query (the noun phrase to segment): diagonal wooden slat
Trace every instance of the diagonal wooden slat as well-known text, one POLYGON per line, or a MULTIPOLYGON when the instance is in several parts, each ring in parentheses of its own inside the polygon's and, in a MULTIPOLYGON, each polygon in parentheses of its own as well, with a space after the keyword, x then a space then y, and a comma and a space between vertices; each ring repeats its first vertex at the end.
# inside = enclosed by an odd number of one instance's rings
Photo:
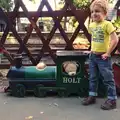
MULTIPOLYGON (((32 63, 35 65, 36 63, 35 59, 32 56, 28 49, 27 49, 27 47, 21 44, 21 45, 19 49, 21 48, 23 50, 22 48, 25 48, 27 53, 28 53, 28 55, 32 63)), ((19 1, 16 1, 16 4, 14 9, 14 12, 15 13, 13 17, 13 21, 15 19, 15 17, 17 17, 18 14, 17 14, 20 7, 19 1)), ((20 43, 20 39, 19 36, 17 35, 18 38, 19 39, 19 43, 20 43)), ((16 31, 15 31, 15 34, 16 34, 16 31)), ((22 38, 21 41, 22 41, 22 38)), ((12 21, 12 20, 11 20, 12 21)), ((24 44, 24 43, 23 43, 24 44)), ((19 50, 18 51, 19 51, 19 50)), ((19 53, 19 52, 18 52, 19 53)), ((22 53, 22 52, 21 53, 22 53)))
POLYGON ((12 65, 14 63, 13 59, 11 55, 9 53, 5 48, 4 46, 4 42, 8 34, 9 30, 8 25, 8 21, 6 16, 2 9, 0 7, 0 18, 1 16, 3 20, 4 18, 5 23, 6 21, 7 26, 4 33, 3 33, 2 37, 0 41, 0 48, 2 48, 4 52, 4 54, 8 59, 11 63, 12 65))
MULTIPOLYGON (((54 34, 57 28, 58 28, 61 34, 66 42, 69 43, 69 40, 67 36, 60 23, 60 20, 57 18, 58 17, 53 14, 53 11, 47 0, 44 0, 44 3, 50 12, 51 14, 52 19, 53 18, 55 24, 53 25, 55 26, 52 30, 51 32, 53 33, 50 37, 51 39, 54 34)), ((51 41, 49 38, 49 42, 47 39, 47 44, 45 46, 43 45, 44 52, 45 50, 48 51, 49 51, 50 55, 55 62, 55 56, 52 51, 49 45, 50 40, 51 41), (47 49, 46 50, 46 48, 47 48, 47 49)), ((61 16, 61 20, 62 18, 64 16, 61 16)), ((66 6, 65 7, 67 10, 66 6)), ((38 60, 39 60, 39 59, 38 58, 38 60)))
MULTIPOLYGON (((43 43, 43 46, 40 52, 41 59, 45 51, 44 46, 45 44, 46 48, 50 47, 47 45, 47 42, 42 34, 40 30, 36 24, 36 23, 32 18, 31 20, 32 16, 30 16, 25 6, 21 0, 20 0, 20 4, 25 13, 25 14, 31 23, 32 26, 35 30, 37 34, 40 38, 43 43)), ((42 0, 40 9, 42 9, 44 5, 43 1, 42 0)), ((38 60, 37 59, 37 61, 38 61, 38 60)))
MULTIPOLYGON (((43 47, 38 57, 37 56, 37 61, 38 61, 42 58, 41 54, 44 55, 42 54, 44 50, 45 51, 48 51, 49 52, 51 57, 52 57, 54 62, 56 61, 56 58, 51 49, 49 45, 50 42, 52 38, 55 33, 55 32, 57 29, 58 28, 59 28, 59 26, 62 27, 60 24, 60 22, 63 17, 63 15, 61 14, 62 15, 57 18, 55 18, 57 19, 53 21, 56 23, 56 21, 57 21, 59 25, 57 26, 56 24, 54 24, 54 25, 50 33, 47 38, 47 45, 46 43, 44 47, 44 44, 43 47)), ((49 11, 51 11, 52 14, 51 15, 54 20, 55 15, 54 16, 53 11, 48 2, 49 1, 46 1, 44 0, 44 4, 45 4, 49 11)), ((66 9, 67 11, 67 6, 66 4, 63 8, 62 12, 63 14, 65 11, 66 9)), ((64 31, 63 29, 62 31, 64 31)), ((64 34, 65 34, 65 33, 64 32, 64 34)), ((68 39, 68 38, 67 37, 67 39, 68 39)))
MULTIPOLYGON (((41 38, 43 43, 45 42, 45 40, 41 33, 41 32, 34 21, 33 22, 33 17, 29 15, 27 10, 25 6, 21 0, 19 0, 19 3, 21 7, 25 13, 30 22, 31 22, 32 26, 36 31, 36 32, 40 38, 41 38)), ((29 54, 28 54, 32 62, 34 62, 35 65, 36 63, 35 59, 34 59, 31 55, 29 51, 24 44, 22 44, 21 49, 23 49, 23 46, 29 54)), ((29 35, 30 35, 30 34, 29 33, 29 35)))
POLYGON ((73 4, 72 1, 68 0, 66 0, 67 4, 69 4, 69 5, 71 9, 71 10, 78 21, 80 25, 80 27, 84 32, 89 42, 91 41, 91 37, 86 28, 84 24, 85 21, 88 16, 90 15, 89 8, 85 10, 82 10, 81 8, 81 13, 77 13, 76 8, 73 4))
MULTIPOLYGON (((56 31, 58 27, 55 25, 54 25, 47 38, 47 41, 51 42, 50 41, 55 33, 55 31, 56 31)), ((60 14, 57 18, 57 20, 60 24, 61 19, 62 21, 63 15, 66 11, 68 7, 66 3, 65 5, 61 11, 61 16, 60 14)), ((55 14, 55 16, 56 16, 56 15, 55 14)))
POLYGON ((1 40, 1 44, 5 44, 4 43, 7 37, 9 30, 7 18, 5 14, 2 9, 1 7, 0 10, 0 18, 2 18, 2 20, 6 23, 6 27, 4 32, 2 36, 0 42, 1 40))
MULTIPOLYGON (((33 64, 36 65, 36 61, 35 60, 32 56, 30 52, 23 42, 22 41, 22 40, 18 34, 15 29, 11 24, 10 26, 11 30, 19 43, 21 48, 24 49, 24 50, 27 54, 33 64)), ((10 22, 9 21, 9 23, 10 23, 10 22)))
MULTIPOLYGON (((1 43, 4 44, 6 39, 9 32, 9 25, 7 20, 7 16, 5 14, 4 17, 7 25, 5 30, 1 38, 1 43)), ((18 0, 15 5, 15 8, 13 9, 14 15, 12 16, 10 16, 8 17, 12 20, 10 21, 14 21, 15 17, 16 18, 19 7, 19 5, 18 0)))
POLYGON ((69 48, 67 47, 72 48, 73 47, 73 43, 78 34, 80 30, 80 24, 79 24, 72 36, 69 43, 67 45, 65 49, 69 48))
POLYGON ((46 5, 46 6, 48 9, 53 19, 55 24, 58 28, 61 34, 66 42, 69 42, 69 39, 66 34, 60 23, 60 20, 58 23, 58 19, 53 13, 53 11, 47 0, 44 0, 44 2, 46 5))
MULTIPOLYGON (((33 30, 32 24, 30 24, 29 28, 26 35, 25 36, 23 40, 23 41, 25 45, 28 41, 28 39, 29 39, 31 34, 33 30)), ((35 15, 34 17, 33 15, 34 19, 35 24, 36 23, 39 17, 39 13, 38 12, 42 11, 43 7, 44 7, 43 3, 41 3, 38 9, 36 14, 35 15)), ((24 51, 20 48, 18 51, 18 53, 22 53, 24 51)))
POLYGON ((7 36, 9 32, 9 28, 8 23, 3 34, 1 38, 1 44, 4 44, 6 40, 7 36))
MULTIPOLYGON (((22 40, 19 35, 18 35, 16 30, 11 21, 11 19, 7 18, 7 16, 2 12, 4 16, 6 19, 4 20, 6 20, 9 27, 9 31, 10 29, 12 31, 14 35, 17 39, 20 44, 20 47, 24 48, 25 50, 28 54, 33 64, 35 65, 36 63, 32 56, 27 48, 23 43, 22 40)), ((15 14, 16 15, 12 18, 15 19, 13 18, 17 15, 15 14)), ((13 10, 16 10, 16 6, 15 9, 13 10)), ((18 8, 19 8, 19 7, 18 6, 18 8)), ((6 35, 7 37, 7 34, 6 35)), ((11 60, 11 62, 12 62, 12 61, 11 60)))
POLYGON ((28 11, 22 1, 23 0, 19 0, 20 5, 22 9, 23 9, 26 16, 29 20, 32 25, 32 26, 35 30, 37 34, 40 38, 43 43, 43 44, 47 44, 46 43, 44 36, 42 35, 40 30, 32 18, 33 17, 29 15, 28 11))
MULTIPOLYGON (((9 32, 9 26, 7 17, 2 10, 3 9, 0 9, 0 13, 3 15, 2 18, 3 20, 3 17, 5 22, 6 20, 6 25, 7 25, 3 34, 0 41, 0 48, 1 46, 4 50, 4 57, 5 55, 13 66, 14 64, 14 59, 11 55, 5 48, 3 45, 4 45, 6 39, 9 32)), ((11 18, 12 17, 8 16, 12 19, 12 18, 14 19, 16 17, 17 13, 16 11, 18 11, 16 10, 20 7, 18 6, 20 5, 16 4, 14 9, 13 12, 16 12, 16 13, 16 14, 13 14, 15 15, 11 18)))

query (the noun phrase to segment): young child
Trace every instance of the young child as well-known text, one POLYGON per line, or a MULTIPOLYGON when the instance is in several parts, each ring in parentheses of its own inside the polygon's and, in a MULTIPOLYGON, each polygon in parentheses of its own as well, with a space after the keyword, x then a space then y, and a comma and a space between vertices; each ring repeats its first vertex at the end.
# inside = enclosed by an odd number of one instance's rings
POLYGON ((115 28, 113 27, 112 23, 106 20, 105 19, 107 15, 107 10, 108 4, 106 0, 94 0, 90 7, 91 13, 91 17, 93 21, 89 26, 89 30, 88 30, 92 37, 91 46, 91 51, 89 57, 89 67, 90 71, 89 86, 89 97, 85 98, 82 102, 83 105, 88 105, 93 104, 96 102, 97 90, 97 83, 99 74, 101 74, 104 79, 103 78, 103 83, 106 85, 108 94, 108 98, 105 102, 105 103, 101 105, 101 108, 105 110, 108 110, 116 108, 116 102, 117 98, 115 85, 114 81, 114 77, 113 75, 111 59, 110 57, 112 52, 116 46, 118 42, 118 38, 115 32, 115 28))

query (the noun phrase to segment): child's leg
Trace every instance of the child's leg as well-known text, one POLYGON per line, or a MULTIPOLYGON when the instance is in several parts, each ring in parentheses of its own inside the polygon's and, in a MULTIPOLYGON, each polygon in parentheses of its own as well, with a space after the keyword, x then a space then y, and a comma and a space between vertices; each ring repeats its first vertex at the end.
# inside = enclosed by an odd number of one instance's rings
POLYGON ((116 108, 116 98, 117 100, 116 89, 114 79, 113 73, 112 70, 112 66, 110 58, 106 59, 108 60, 101 60, 103 59, 98 60, 98 67, 102 76, 103 76, 104 80, 103 81, 107 88, 108 92, 108 99, 109 100, 105 101, 105 103, 101 105, 101 108, 105 110, 110 110, 116 108))
POLYGON ((91 54, 90 53, 89 60, 89 71, 90 75, 89 82, 89 97, 85 98, 82 102, 83 105, 88 105, 93 104, 97 101, 96 100, 95 96, 97 96, 97 88, 98 82, 97 81, 98 73, 97 75, 98 71, 97 64, 96 65, 95 59, 96 59, 95 55, 91 54))
POLYGON ((104 79, 103 81, 107 88, 108 92, 108 99, 114 100, 117 99, 116 90, 114 79, 112 68, 111 59, 109 58, 106 60, 104 60, 100 59, 102 60, 97 60, 98 64, 98 67, 100 72, 104 79))
POLYGON ((98 80, 98 68, 96 62, 96 55, 92 54, 91 55, 89 61, 89 71, 90 75, 89 80, 89 96, 97 96, 98 80))

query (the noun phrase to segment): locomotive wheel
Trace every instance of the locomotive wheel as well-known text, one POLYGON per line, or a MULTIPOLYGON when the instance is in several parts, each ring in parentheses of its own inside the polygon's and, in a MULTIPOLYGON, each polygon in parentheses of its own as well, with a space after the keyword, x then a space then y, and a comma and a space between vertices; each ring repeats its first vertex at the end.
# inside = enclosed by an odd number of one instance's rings
POLYGON ((37 97, 45 97, 46 95, 46 91, 43 89, 40 88, 45 86, 40 84, 38 86, 37 84, 35 88, 34 89, 34 95, 37 97))
POLYGON ((12 89, 12 94, 17 97, 24 97, 26 93, 26 89, 24 85, 22 84, 17 84, 13 90, 12 89))
POLYGON ((68 94, 67 90, 59 90, 58 92, 58 96, 61 97, 68 97, 69 93, 68 94))

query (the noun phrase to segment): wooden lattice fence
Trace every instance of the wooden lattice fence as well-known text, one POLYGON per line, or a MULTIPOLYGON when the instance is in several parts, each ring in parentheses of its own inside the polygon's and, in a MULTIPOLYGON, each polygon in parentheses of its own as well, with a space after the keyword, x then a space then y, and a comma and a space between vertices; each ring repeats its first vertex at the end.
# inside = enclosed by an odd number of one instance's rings
POLYGON ((49 45, 57 29, 59 29, 61 35, 66 43, 65 51, 66 50, 74 50, 73 46, 73 42, 81 30, 83 33, 90 42, 91 37, 87 30, 87 29, 84 23, 90 14, 89 8, 83 9, 77 9, 73 4, 71 0, 65 0, 65 2, 64 6, 61 10, 55 11, 52 10, 52 8, 47 0, 42 0, 37 11, 36 12, 32 12, 28 11, 22 0, 17 0, 17 1, 14 8, 12 12, 7 13, 5 12, 0 8, 0 18, 6 23, 6 27, 0 41, 0 47, 4 49, 6 52, 6 54, 5 54, 7 58, 10 62, 10 64, 14 65, 14 58, 12 54, 7 51, 4 45, 8 34, 10 33, 8 32, 12 32, 13 35, 17 40, 19 44, 19 48, 16 52, 16 54, 23 54, 21 53, 25 52, 31 62, 31 65, 35 65, 39 62, 46 52, 48 52, 51 57, 56 64, 56 55, 53 51, 49 45), (36 57, 36 58, 33 57, 30 51, 27 47, 27 42, 28 42, 33 30, 34 29, 39 38, 42 42, 42 47, 39 52, 39 53, 36 57), (71 16, 75 17, 79 24, 78 25, 71 37, 69 39, 65 31, 60 23, 63 17, 69 17, 71 16), (37 25, 36 23, 37 21, 40 17, 51 17, 53 20, 54 24, 51 31, 48 33, 47 38, 44 35, 41 30, 37 25), (29 20, 30 24, 27 30, 27 33, 25 33, 24 37, 21 37, 17 31, 15 25, 15 19, 19 17, 25 17, 29 20), (48 10, 49 11, 42 11, 45 5, 48 10), (21 13, 19 10, 20 6, 21 7, 23 11, 21 13))

